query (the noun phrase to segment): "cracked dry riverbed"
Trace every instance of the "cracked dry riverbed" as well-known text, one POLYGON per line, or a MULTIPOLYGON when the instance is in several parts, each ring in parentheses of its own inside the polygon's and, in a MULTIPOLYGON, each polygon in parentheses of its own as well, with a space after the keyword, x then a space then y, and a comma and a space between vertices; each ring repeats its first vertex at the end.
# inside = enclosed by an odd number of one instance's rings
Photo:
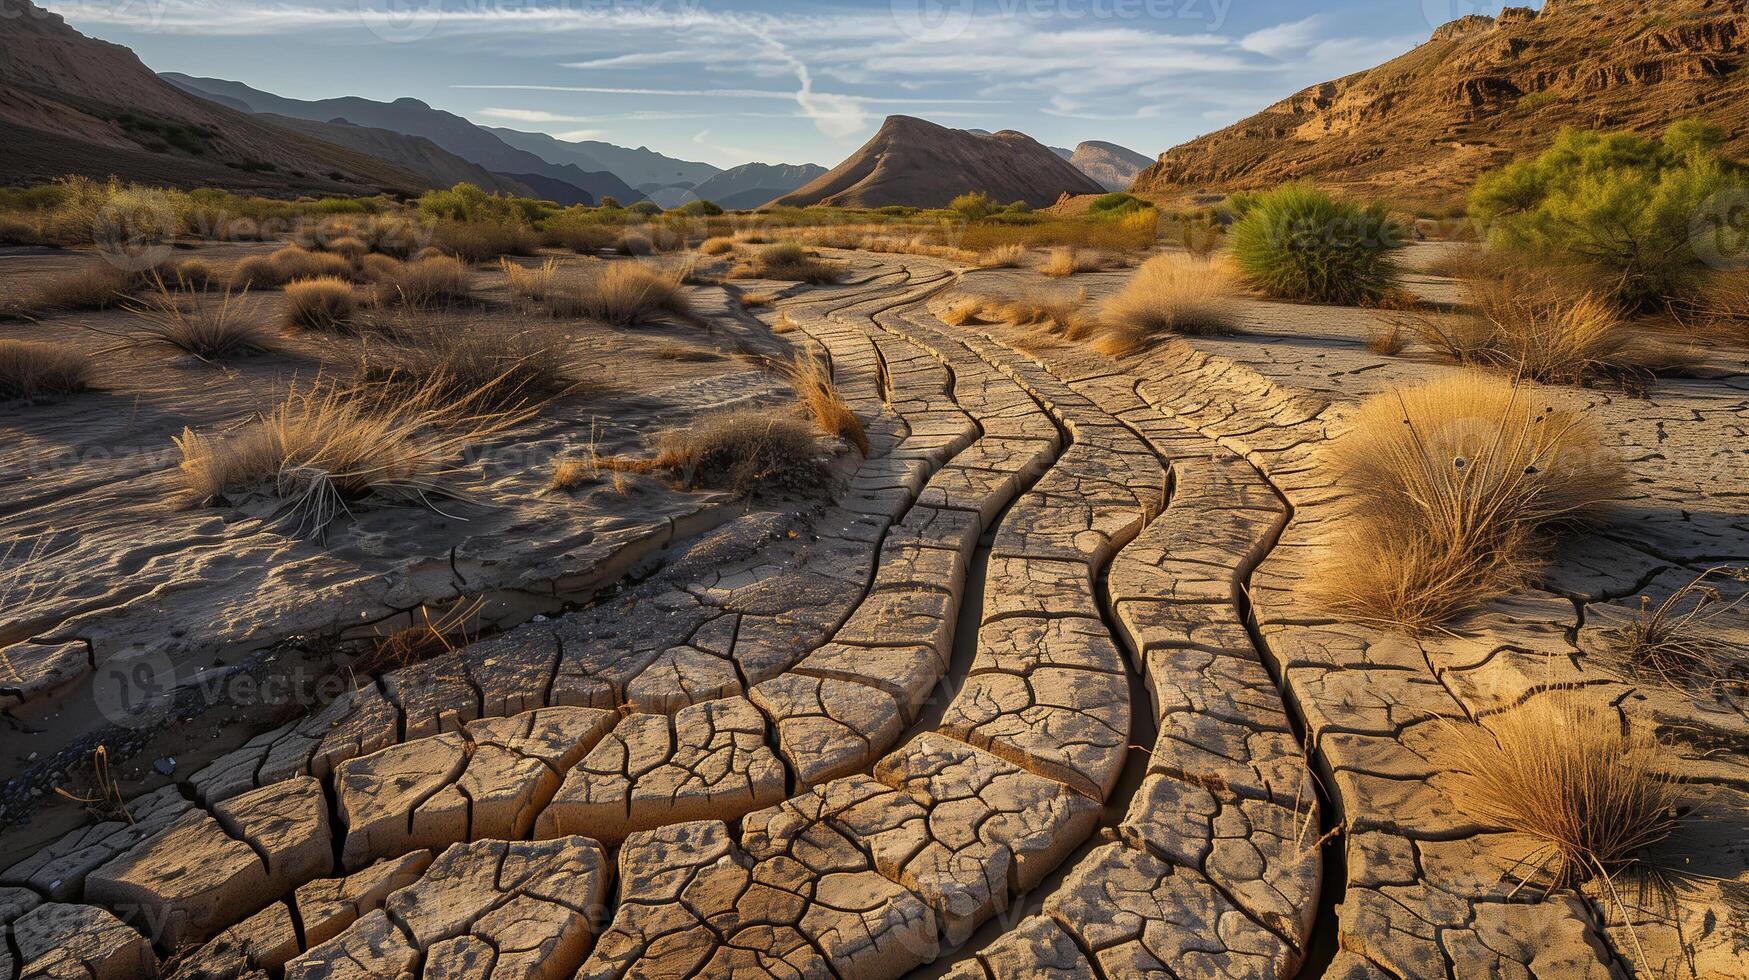
MULTIPOLYGON (((857 255, 853 283, 792 291, 770 311, 827 354, 840 391, 868 425, 872 450, 828 504, 807 511, 748 510, 676 539, 652 570, 586 607, 530 621, 417 665, 372 676, 316 714, 291 720, 130 801, 131 822, 94 823, 37 847, 0 874, 3 976, 366 977, 956 977, 1737 977, 1749 972, 1749 715, 1724 693, 1705 703, 1608 672, 1605 647, 1642 593, 1660 600, 1712 566, 1749 562, 1749 381, 1741 352, 1721 351, 1701 376, 1658 384, 1648 400, 1563 389, 1557 397, 1592 407, 1633 469, 1635 496, 1606 527, 1568 543, 1539 588, 1492 605, 1449 635, 1418 639, 1321 615, 1297 590, 1341 499, 1320 454, 1362 397, 1449 369, 1365 349, 1375 313, 1251 302, 1240 336, 1177 341, 1122 361, 984 326, 952 327, 938 317, 960 291, 1018 291, 1034 273, 966 270, 922 257, 857 255), (1533 845, 1470 819, 1450 802, 1434 752, 1449 719, 1480 718, 1551 689, 1590 686, 1630 724, 1655 727, 1676 747, 1690 806, 1656 862, 1684 871, 1669 887, 1621 896, 1518 888, 1511 870, 1533 845)), ((1117 273, 1078 278, 1097 297, 1124 281, 1117 273)))

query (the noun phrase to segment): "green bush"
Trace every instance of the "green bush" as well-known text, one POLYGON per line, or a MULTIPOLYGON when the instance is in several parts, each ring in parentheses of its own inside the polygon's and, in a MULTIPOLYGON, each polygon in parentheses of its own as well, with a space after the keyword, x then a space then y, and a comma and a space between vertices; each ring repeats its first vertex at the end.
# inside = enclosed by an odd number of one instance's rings
POLYGON ((1230 233, 1232 255, 1242 274, 1257 288, 1274 298, 1353 305, 1374 301, 1399 284, 1399 271, 1391 254, 1403 245, 1403 229, 1390 218, 1383 204, 1364 206, 1337 200, 1307 184, 1295 184, 1255 197, 1230 233))
POLYGON ((1713 206, 1721 196, 1749 190, 1744 167, 1721 156, 1725 138, 1720 130, 1691 120, 1673 124, 1659 140, 1627 133, 1563 132, 1547 152, 1484 177, 1470 195, 1470 212, 1495 247, 1541 256, 1553 255, 1597 266, 1616 284, 1614 299, 1637 310, 1659 306, 1670 300, 1691 300, 1701 288, 1710 257, 1732 245, 1724 236, 1742 233, 1727 226, 1730 209, 1713 206))
POLYGON ((1127 193, 1116 192, 1103 195, 1095 199, 1089 206, 1090 213, 1101 215, 1122 215, 1141 210, 1149 206, 1145 202, 1127 193))
POLYGON ((723 215, 725 212, 723 208, 710 201, 700 199, 690 201, 679 207, 671 210, 671 213, 687 217, 714 217, 723 215))
POLYGON ((653 201, 647 199, 635 203, 624 210, 630 213, 646 217, 654 217, 662 214, 662 208, 653 201))
POLYGON ((967 220, 979 220, 990 216, 998 211, 1000 206, 987 194, 982 192, 971 192, 955 197, 948 205, 948 210, 967 220))

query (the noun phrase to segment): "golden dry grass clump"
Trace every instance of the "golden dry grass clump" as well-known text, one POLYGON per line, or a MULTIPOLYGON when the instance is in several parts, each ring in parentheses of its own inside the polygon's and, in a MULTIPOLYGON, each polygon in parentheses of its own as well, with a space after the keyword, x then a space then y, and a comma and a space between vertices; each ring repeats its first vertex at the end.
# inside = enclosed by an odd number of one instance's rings
POLYGON ((501 260, 502 269, 506 275, 511 293, 518 298, 536 302, 545 301, 552 292, 557 272, 557 260, 549 258, 534 266, 526 266, 506 258, 501 260))
POLYGON ((762 248, 750 258, 737 266, 730 273, 731 278, 744 279, 761 279, 819 284, 837 283, 845 275, 842 264, 821 259, 798 243, 783 243, 762 248))
POLYGON ((796 392, 798 403, 813 420, 821 432, 832 438, 842 439, 854 447, 865 459, 871 450, 863 423, 836 388, 829 365, 816 354, 799 354, 790 362, 779 367, 780 373, 796 392))
POLYGON ((187 430, 173 441, 181 454, 180 476, 188 493, 201 502, 223 504, 240 495, 263 492, 284 502, 283 517, 300 532, 321 530, 356 504, 367 499, 425 503, 434 499, 458 496, 459 459, 467 449, 527 419, 527 412, 495 412, 482 407, 479 396, 456 397, 443 385, 407 392, 375 386, 347 387, 322 381, 293 390, 261 419, 226 435, 209 435, 187 430))
POLYGON ((1443 749, 1455 774, 1453 799, 1466 814, 1495 826, 1533 837, 1540 846, 1519 873, 1522 880, 1561 889, 1595 877, 1611 878, 1633 868, 1645 850, 1668 838, 1676 830, 1675 809, 1681 796, 1678 784, 1665 770, 1670 753, 1650 732, 1636 728, 1625 731, 1618 713, 1581 690, 1546 693, 1476 724, 1454 725, 1443 749))
POLYGON ((712 237, 704 240, 699 247, 699 253, 708 256, 720 256, 732 253, 736 247, 736 243, 733 238, 725 237, 712 237))
POLYGON ((1420 342, 1458 362, 1502 369, 1536 381, 1584 385, 1602 380, 1642 384, 1658 372, 1678 369, 1691 359, 1679 348, 1647 335, 1649 328, 1629 320, 1624 310, 1598 292, 1553 270, 1502 271, 1471 281, 1476 310, 1415 317, 1406 323, 1420 342))
POLYGON ((1235 276, 1224 262, 1182 255, 1160 255, 1142 264, 1125 288, 1105 303, 1101 313, 1105 332, 1098 341, 1102 352, 1119 356, 1135 351, 1154 338, 1166 334, 1203 335, 1232 332, 1237 321, 1235 276))
POLYGON ((571 491, 596 481, 605 473, 671 474, 679 485, 687 489, 710 488, 744 496, 756 493, 813 494, 830 482, 830 472, 811 424, 785 408, 769 407, 735 409, 706 415, 685 428, 663 433, 656 441, 656 456, 646 459, 602 457, 592 452, 587 458, 563 461, 555 468, 552 488, 571 491))
POLYGON ((1029 328, 1058 335, 1070 340, 1081 340, 1093 335, 1097 329, 1096 321, 1082 311, 1088 301, 1085 290, 1063 293, 1044 290, 1029 290, 1014 298, 970 297, 951 306, 943 314, 944 321, 957 325, 980 323, 1004 323, 1012 327, 1029 328))
POLYGON ((472 276, 467 266, 458 259, 448 256, 432 256, 402 263, 392 261, 376 263, 367 271, 375 284, 377 302, 384 305, 398 304, 417 309, 454 305, 470 298, 472 276))
POLYGON ((336 254, 310 251, 296 246, 289 246, 266 256, 250 256, 239 262, 231 273, 230 285, 235 289, 277 287, 293 281, 326 277, 347 278, 352 275, 355 266, 345 258, 336 254))
POLYGON ((573 376, 567 337, 548 324, 521 323, 497 319, 481 323, 453 320, 424 320, 386 332, 386 339, 365 343, 356 354, 356 378, 379 387, 384 394, 397 392, 406 397, 432 393, 494 411, 529 408, 578 391, 580 384, 573 376))
POLYGON ((168 348, 207 361, 269 351, 274 348, 273 337, 257 317, 258 310, 246 301, 247 289, 239 294, 227 288, 222 296, 214 297, 187 286, 173 290, 161 278, 153 282, 153 290, 144 301, 128 303, 125 308, 142 324, 139 334, 129 339, 135 343, 168 348))
POLYGON ((1546 404, 1537 390, 1489 373, 1463 372, 1418 387, 1379 394, 1359 407, 1350 430, 1333 443, 1329 458, 1350 501, 1344 523, 1320 563, 1313 590, 1331 610, 1363 620, 1420 629, 1436 626, 1520 585, 1536 571, 1548 548, 1552 530, 1592 520, 1625 492, 1625 473, 1618 459, 1607 451, 1600 431, 1585 416, 1546 404))
POLYGON ((1023 267, 1028 256, 1028 249, 1020 243, 996 247, 979 255, 976 264, 982 269, 1010 269, 1023 267))
POLYGON ((1722 687, 1749 688, 1749 661, 1742 657, 1739 645, 1733 642, 1725 619, 1749 602, 1749 592, 1730 598, 1713 582, 1734 578, 1749 582, 1749 571, 1722 567, 1708 570, 1657 604, 1648 596, 1642 596, 1639 613, 1616 631, 1615 653, 1628 673, 1657 680, 1673 687, 1705 691, 1722 687))
POLYGON ((77 393, 89 389, 94 364, 89 356, 64 344, 6 338, 0 340, 0 400, 26 399, 33 400, 77 393))
POLYGON ((78 268, 36 277, 14 296, 0 299, 0 316, 31 318, 54 312, 108 309, 119 304, 143 286, 154 270, 139 271, 99 261, 78 268))
POLYGON ((286 320, 288 325, 297 328, 322 331, 340 330, 348 326, 357 312, 358 300, 351 282, 337 277, 322 277, 288 283, 283 290, 287 301, 286 320))
POLYGON ((493 221, 464 221, 444 220, 434 226, 431 237, 432 245, 442 253, 470 264, 495 260, 506 255, 532 255, 536 245, 534 232, 525 225, 493 221))
POLYGON ((691 306, 682 287, 686 269, 665 271, 654 266, 634 261, 616 261, 599 264, 579 281, 560 283, 554 287, 547 301, 548 310, 557 317, 587 317, 611 324, 624 326, 646 321, 659 314, 668 313, 684 316, 691 315, 691 306))
POLYGON ((1100 252, 1071 248, 1059 248, 1053 250, 1036 269, 1043 275, 1053 278, 1064 278, 1079 274, 1100 271, 1110 266, 1109 259, 1100 252))

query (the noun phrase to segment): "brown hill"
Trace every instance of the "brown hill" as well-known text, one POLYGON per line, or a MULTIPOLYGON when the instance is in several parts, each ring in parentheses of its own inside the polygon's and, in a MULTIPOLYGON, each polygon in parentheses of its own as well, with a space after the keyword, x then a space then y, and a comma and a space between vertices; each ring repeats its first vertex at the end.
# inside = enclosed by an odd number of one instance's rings
POLYGON ((979 190, 1004 203, 1023 201, 1034 207, 1047 207, 1066 194, 1102 193, 1102 187, 1051 150, 1021 133, 1006 131, 985 135, 947 128, 908 116, 891 116, 869 142, 834 169, 772 203, 781 206, 812 206, 877 207, 893 205, 942 207, 961 194, 979 190))
POLYGON ((1257 189, 1300 178, 1425 206, 1444 207, 1457 203, 1479 173, 1547 147, 1563 126, 1657 133, 1673 120, 1694 116, 1721 126, 1731 137, 1730 153, 1749 157, 1749 73, 1742 72, 1749 49, 1749 0, 1548 0, 1544 9, 1508 8, 1497 18, 1470 16, 1440 27, 1428 42, 1380 67, 1307 89, 1227 129, 1168 151, 1136 180, 1133 190, 1164 199, 1199 190, 1257 189))
POLYGON ((1154 163, 1150 158, 1120 145, 1101 141, 1087 141, 1078 145, 1069 159, 1073 165, 1110 191, 1121 191, 1130 187, 1137 175, 1154 163))
POLYGON ((216 186, 263 192, 349 192, 418 189, 428 183, 415 174, 362 153, 268 124, 231 108, 197 98, 156 77, 128 48, 89 38, 27 0, 0 0, 0 183, 30 183, 72 173, 102 178, 109 175, 181 187, 216 186))

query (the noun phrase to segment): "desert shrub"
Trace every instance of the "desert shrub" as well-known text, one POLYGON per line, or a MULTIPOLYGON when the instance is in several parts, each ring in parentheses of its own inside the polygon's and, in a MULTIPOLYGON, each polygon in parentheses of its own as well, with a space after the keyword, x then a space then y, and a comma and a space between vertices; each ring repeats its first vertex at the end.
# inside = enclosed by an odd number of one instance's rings
POLYGON ((320 381, 307 387, 295 388, 262 418, 229 434, 209 435, 187 430, 173 441, 181 454, 180 477, 190 496, 205 503, 224 505, 237 496, 260 493, 285 501, 284 519, 299 532, 320 531, 360 502, 371 500, 423 503, 458 495, 459 457, 476 444, 526 419, 526 414, 485 411, 473 397, 455 398, 440 386, 408 394, 369 387, 344 387, 320 381))
POLYGON ((635 261, 603 262, 584 279, 557 284, 547 299, 548 310, 558 317, 588 317, 616 325, 632 325, 662 313, 690 315, 692 309, 684 293, 680 272, 669 272, 635 261))
POLYGON ((1136 253, 1150 251, 1156 246, 1159 234, 1159 212, 1149 208, 1112 218, 1092 215, 1070 219, 1036 215, 1037 220, 1024 224, 1005 224, 987 221, 969 224, 957 240, 958 248, 975 256, 1003 246, 1018 245, 1031 249, 1072 248, 1111 253, 1136 253))
POLYGON ((671 214, 692 218, 721 216, 725 213, 724 209, 710 201, 700 199, 690 201, 677 208, 670 210, 671 214))
POLYGON ((1275 299, 1355 305, 1377 301, 1387 290, 1398 287, 1399 272, 1392 255, 1403 244, 1402 231, 1381 204, 1364 207, 1337 200, 1307 184, 1290 185, 1258 197, 1230 232, 1230 252, 1242 275, 1256 288, 1275 299))
POLYGON ((249 256, 238 263, 231 273, 230 286, 237 289, 255 289, 275 287, 297 280, 327 277, 345 279, 353 274, 353 265, 340 255, 310 251, 297 246, 289 246, 266 256, 249 256))
POLYGON ((950 307, 944 314, 944 319, 951 323, 993 322, 1062 334, 1070 339, 1084 339, 1095 331, 1096 325, 1092 318, 1082 312, 1087 300, 1086 292, 1063 293, 1040 290, 1030 290, 1015 298, 970 297, 950 307))
POLYGON ((662 212, 661 206, 652 201, 644 199, 624 209, 627 213, 645 218, 653 218, 659 216, 662 212))
POLYGON ((354 228, 353 233, 364 242, 370 252, 397 258, 405 258, 425 247, 431 238, 432 230, 429 225, 408 218, 392 215, 373 215, 354 228))
POLYGON ((1460 363, 1498 368, 1535 381, 1581 385, 1604 380, 1641 386, 1658 372, 1680 368, 1688 359, 1677 346, 1647 336, 1647 327, 1630 322, 1624 309, 1606 297, 1548 271, 1526 269, 1471 283, 1476 310, 1419 316, 1406 322, 1420 342, 1460 363))
POLYGON ((938 314, 939 319, 948 324, 955 326, 962 326, 985 322, 984 315, 987 300, 979 297, 971 297, 956 302, 938 314))
POLYGON ((177 264, 174 268, 173 278, 176 284, 192 290, 204 290, 218 285, 222 279, 210 264, 200 259, 188 259, 177 264))
POLYGON ((372 250, 362 239, 349 234, 328 242, 326 250, 339 255, 351 262, 356 263, 372 250))
POLYGON ((699 250, 702 254, 709 256, 718 256, 732 253, 735 248, 735 242, 732 238, 724 237, 712 237, 701 243, 699 250))
POLYGON ((985 269, 1012 268, 1019 268, 1023 266, 1029 252, 1023 245, 1008 245, 998 247, 980 255, 977 262, 978 266, 985 269))
POLYGON ((1691 121, 1673 124, 1659 140, 1627 133, 1563 132, 1547 152, 1480 179, 1472 192, 1468 207, 1493 246, 1535 255, 1562 254, 1605 270, 1612 280, 1612 299, 1633 309, 1652 309, 1672 300, 1690 301, 1698 291, 1711 262, 1734 251, 1730 209, 1717 203, 1749 189, 1749 172, 1721 155, 1725 135, 1713 127, 1691 121))
POLYGON ((780 366, 780 372, 795 391, 799 405, 813 420, 820 431, 830 437, 845 440, 867 458, 870 448, 863 423, 836 388, 829 365, 815 354, 798 355, 790 362, 780 366))
POLYGON ((1625 474, 1619 461, 1606 451, 1601 432, 1585 416, 1540 402, 1538 390, 1483 372, 1458 372, 1440 380, 1375 396, 1359 406, 1349 431, 1333 442, 1329 456, 1349 504, 1312 588, 1330 609, 1363 620, 1420 629, 1436 626, 1520 585, 1538 569, 1556 530, 1593 520, 1625 491, 1625 474))
POLYGON ((17 297, 0 301, 0 315, 32 317, 59 311, 73 311, 106 309, 119 304, 143 285, 145 276, 139 272, 98 260, 79 268, 41 276, 22 289, 17 297))
POLYGON ((1064 278, 1083 273, 1099 271, 1107 267, 1109 259, 1100 253, 1069 248, 1062 248, 1052 251, 1038 267, 1038 271, 1043 275, 1054 278, 1064 278))
POLYGON ((548 325, 520 324, 513 321, 496 320, 481 324, 428 319, 390 332, 388 341, 363 344, 356 355, 356 377, 384 392, 412 398, 423 393, 493 411, 532 408, 579 390, 568 351, 569 338, 548 325))
POLYGON ((552 292, 557 274, 557 261, 549 258, 537 266, 525 266, 507 259, 501 259, 501 266, 507 277, 511 293, 519 298, 537 302, 545 301, 552 292))
POLYGON ((459 221, 446 220, 437 222, 432 231, 432 245, 443 253, 468 263, 492 261, 507 255, 528 255, 533 253, 535 246, 535 235, 527 225, 508 221, 459 221))
POLYGON ((1167 254, 1155 257, 1140 267, 1124 290, 1106 302, 1101 313, 1107 332, 1102 341, 1102 351, 1113 353, 1133 351, 1154 337, 1164 334, 1198 335, 1231 332, 1237 320, 1233 275, 1223 262, 1167 254))
POLYGON ((758 492, 814 493, 830 480, 826 464, 812 425, 783 409, 751 408, 720 412, 700 418, 687 428, 664 433, 657 443, 659 465, 675 473, 684 486, 725 490, 742 495, 758 492))
POLYGON ((653 255, 657 249, 650 235, 642 231, 624 230, 617 235, 612 249, 619 254, 630 257, 639 257, 653 255))
POLYGON ((565 248, 579 255, 593 255, 615 246, 620 237, 620 230, 615 226, 601 223, 567 222, 560 224, 549 223, 543 230, 542 235, 548 245, 565 248))
POLYGON ((954 198, 947 206, 947 210, 966 220, 977 220, 989 217, 1001 208, 986 192, 970 192, 954 198))
POLYGON ((1119 216, 1146 209, 1150 205, 1128 193, 1115 192, 1100 196, 1090 203, 1089 212, 1096 215, 1119 216))
POLYGON ((1612 877, 1630 869, 1646 849, 1668 838, 1675 831, 1675 811, 1682 795, 1677 781, 1668 774, 1672 753, 1645 729, 1624 729, 1617 710, 1589 692, 1568 690, 1543 694, 1475 724, 1452 725, 1442 752, 1455 775, 1453 799, 1464 813, 1494 826, 1527 835, 1540 845, 1521 868, 1523 876, 1545 875, 1548 888, 1567 888, 1594 877, 1612 877))
POLYGON ((244 300, 248 291, 238 294, 228 289, 217 298, 187 287, 174 290, 162 279, 156 279, 151 291, 143 301, 126 303, 125 308, 141 322, 140 333, 129 339, 135 343, 168 348, 208 362, 271 350, 274 346, 268 330, 257 318, 258 311, 244 300))
POLYGON ((377 299, 382 304, 398 303, 415 308, 425 308, 438 305, 452 305, 470 298, 471 275, 467 266, 457 259, 446 256, 438 256, 407 262, 392 268, 384 267, 381 278, 376 279, 377 299))
POLYGON ((289 326, 311 330, 326 331, 340 330, 348 325, 357 312, 358 300, 351 283, 335 277, 320 277, 288 283, 284 290, 287 303, 286 321, 289 326))
POLYGON ((785 243, 764 247, 730 272, 731 277, 826 284, 839 282, 843 275, 843 265, 818 258, 800 244, 785 243))
POLYGON ((35 400, 77 393, 89 388, 94 366, 89 356, 64 344, 5 338, 0 338, 0 399, 10 400, 15 399, 35 400))

